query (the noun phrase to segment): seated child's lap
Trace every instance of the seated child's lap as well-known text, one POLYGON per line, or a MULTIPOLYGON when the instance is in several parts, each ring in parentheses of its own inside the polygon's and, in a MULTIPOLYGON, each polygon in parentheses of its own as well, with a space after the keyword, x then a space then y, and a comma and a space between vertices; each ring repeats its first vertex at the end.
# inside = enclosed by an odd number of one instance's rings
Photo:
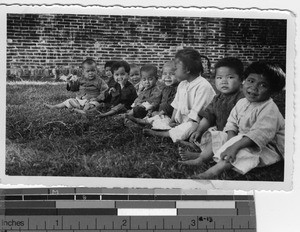
POLYGON ((147 121, 152 124, 152 129, 168 130, 172 128, 169 125, 170 121, 171 121, 170 117, 169 117, 165 115, 156 115, 149 118, 146 118, 147 121))
POLYGON ((169 134, 173 142, 175 142, 178 140, 184 140, 188 139, 193 132, 197 129, 198 125, 198 123, 197 122, 187 121, 189 122, 184 122, 179 125, 176 126, 169 130, 169 134))
POLYGON ((75 108, 79 109, 83 107, 87 102, 89 100, 85 99, 72 98, 65 100, 63 103, 67 108, 72 109, 70 108, 75 108))
POLYGON ((207 149, 207 146, 211 146, 212 148, 213 153, 216 154, 216 153, 224 144, 227 140, 227 133, 222 131, 218 131, 216 127, 211 127, 202 135, 200 144, 199 145, 200 149, 203 150, 207 149))
MULTIPOLYGON (((242 174, 245 174, 251 170, 256 167, 265 166, 273 164, 281 160, 281 159, 280 155, 270 149, 266 147, 265 147, 260 151, 257 150, 259 149, 251 148, 244 148, 240 150, 239 151, 236 156, 236 160, 230 164, 232 164, 233 165, 233 169, 238 172, 242 174)), ((230 146, 241 139, 242 139, 243 135, 239 134, 228 141, 224 143, 224 145, 214 153, 214 159, 217 163, 220 159, 220 156, 223 151, 230 146)))
POLYGON ((91 108, 96 107, 100 105, 100 103, 96 101, 89 101, 86 99, 70 98, 63 102, 66 107, 70 109, 74 108, 81 109, 87 106, 88 105, 89 105, 88 108, 91 108))

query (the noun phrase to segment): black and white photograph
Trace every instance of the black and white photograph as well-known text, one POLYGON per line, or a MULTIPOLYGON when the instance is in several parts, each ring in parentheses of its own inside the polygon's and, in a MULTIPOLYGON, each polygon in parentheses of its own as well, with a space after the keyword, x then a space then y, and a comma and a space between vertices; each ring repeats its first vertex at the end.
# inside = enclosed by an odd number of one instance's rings
POLYGON ((210 181, 251 184, 255 183, 290 184, 292 168, 293 107, 292 103, 293 89, 294 29, 291 14, 284 12, 265 12, 246 10, 235 14, 215 10, 212 14, 185 10, 179 14, 177 10, 146 12, 114 9, 111 13, 106 9, 96 11, 63 9, 20 7, 15 10, 6 9, 5 22, 6 60, 5 178, 22 177, 90 177, 133 180, 185 180, 200 183, 210 181))

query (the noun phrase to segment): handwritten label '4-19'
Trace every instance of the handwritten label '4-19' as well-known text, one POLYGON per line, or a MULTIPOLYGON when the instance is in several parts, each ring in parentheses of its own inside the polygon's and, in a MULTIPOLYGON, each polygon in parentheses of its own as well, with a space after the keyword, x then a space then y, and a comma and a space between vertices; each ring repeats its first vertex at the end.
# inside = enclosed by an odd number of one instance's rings
POLYGON ((201 216, 201 218, 200 216, 198 220, 201 221, 213 222, 213 218, 211 217, 205 217, 201 216))

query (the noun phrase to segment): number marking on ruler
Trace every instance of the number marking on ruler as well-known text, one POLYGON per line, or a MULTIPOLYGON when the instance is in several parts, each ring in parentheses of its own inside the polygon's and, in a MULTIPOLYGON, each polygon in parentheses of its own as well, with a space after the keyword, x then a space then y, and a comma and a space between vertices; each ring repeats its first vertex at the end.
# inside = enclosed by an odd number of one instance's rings
POLYGON ((27 195, 21 194, 23 190, 18 190, 19 192, 10 191, 10 195, 2 197, 0 203, 0 207, 4 215, 1 215, 1 232, 40 232, 44 231, 49 232, 59 232, 63 231, 68 232, 86 231, 95 232, 125 232, 136 231, 159 232, 163 231, 176 232, 185 232, 189 231, 206 232, 256 232, 256 227, 255 210, 253 197, 248 195, 233 196, 229 195, 225 196, 205 195, 178 195, 179 190, 173 196, 169 190, 165 194, 157 195, 151 195, 149 191, 145 191, 145 194, 140 196, 136 194, 127 195, 125 190, 118 190, 119 192, 110 192, 110 190, 92 190, 93 194, 87 192, 82 190, 64 188, 62 189, 50 189, 47 191, 43 190, 43 194, 39 197, 36 191, 26 189, 27 195))

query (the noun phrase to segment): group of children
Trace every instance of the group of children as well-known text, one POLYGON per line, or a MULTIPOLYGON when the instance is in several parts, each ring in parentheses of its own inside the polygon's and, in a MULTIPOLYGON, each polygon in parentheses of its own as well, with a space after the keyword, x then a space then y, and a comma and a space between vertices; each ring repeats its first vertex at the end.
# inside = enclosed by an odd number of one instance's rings
POLYGON ((179 148, 180 163, 188 165, 200 165, 209 160, 214 159, 216 164, 203 173, 199 174, 194 178, 205 179, 214 178, 227 169, 233 169, 244 174, 256 167, 270 165, 282 159, 284 154, 284 140, 285 124, 284 119, 271 97, 273 93, 281 91, 285 85, 285 74, 279 66, 263 62, 252 62, 244 72, 243 64, 238 58, 227 57, 218 61, 215 66, 215 87, 218 93, 216 94, 211 84, 200 75, 203 71, 200 53, 192 48, 185 48, 177 52, 174 61, 170 61, 163 65, 161 81, 159 80, 157 67, 149 64, 145 65, 140 68, 135 64, 129 65, 126 61, 109 62, 105 63, 105 74, 104 78, 99 77, 95 60, 87 59, 82 63, 83 73, 78 93, 76 97, 55 105, 45 104, 49 108, 72 108, 79 113, 96 113, 101 117, 124 113, 125 119, 143 125, 152 125, 152 129, 143 129, 144 134, 157 136, 170 137, 174 142, 186 140, 196 145, 202 150, 199 154, 179 148), (103 113, 98 109, 109 109, 103 113))

